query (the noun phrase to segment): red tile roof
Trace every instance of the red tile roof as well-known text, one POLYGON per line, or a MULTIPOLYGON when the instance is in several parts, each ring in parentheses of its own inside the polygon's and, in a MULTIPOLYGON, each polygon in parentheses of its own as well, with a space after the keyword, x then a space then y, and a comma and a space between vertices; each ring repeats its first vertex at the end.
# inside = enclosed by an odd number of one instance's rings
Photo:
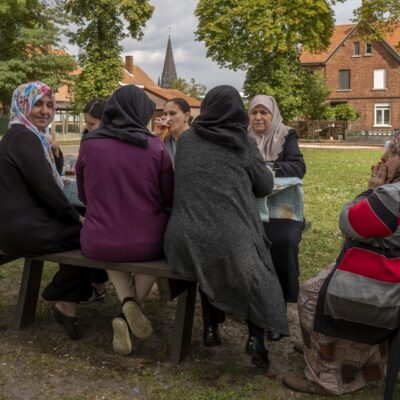
POLYGON ((131 75, 124 67, 123 75, 124 73, 122 84, 133 84, 144 87, 148 91, 166 100, 168 100, 176 97, 180 97, 185 99, 189 103, 190 107, 200 107, 200 101, 187 95, 180 91, 175 89, 170 89, 162 88, 155 83, 141 68, 136 65, 133 65, 133 70, 131 75))
MULTIPOLYGON (((325 63, 332 54, 346 38, 352 31, 356 26, 356 24, 349 24, 345 25, 336 25, 331 39, 331 43, 325 51, 314 53, 307 51, 303 51, 300 56, 300 60, 302 64, 311 63, 325 63)), ((395 47, 400 44, 400 26, 392 32, 385 34, 385 42, 395 50, 400 55, 400 49, 395 47)))
POLYGON ((336 25, 332 36, 330 44, 326 50, 321 52, 316 53, 312 53, 306 50, 301 52, 300 59, 300 63, 325 63, 328 57, 332 54, 355 27, 355 24, 349 24, 347 25, 336 25))
POLYGON ((124 67, 123 72, 123 79, 122 83, 125 84, 133 84, 141 86, 156 86, 156 84, 141 68, 136 65, 133 65, 133 70, 131 75, 124 67))

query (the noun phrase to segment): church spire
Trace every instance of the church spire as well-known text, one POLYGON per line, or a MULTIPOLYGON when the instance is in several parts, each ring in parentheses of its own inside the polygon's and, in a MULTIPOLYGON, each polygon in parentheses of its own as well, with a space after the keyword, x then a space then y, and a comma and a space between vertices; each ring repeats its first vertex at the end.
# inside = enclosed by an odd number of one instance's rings
POLYGON ((160 86, 164 88, 170 88, 170 82, 176 80, 177 80, 177 74, 174 60, 173 53, 170 36, 169 32, 166 54, 163 70, 161 78, 161 82, 160 86))

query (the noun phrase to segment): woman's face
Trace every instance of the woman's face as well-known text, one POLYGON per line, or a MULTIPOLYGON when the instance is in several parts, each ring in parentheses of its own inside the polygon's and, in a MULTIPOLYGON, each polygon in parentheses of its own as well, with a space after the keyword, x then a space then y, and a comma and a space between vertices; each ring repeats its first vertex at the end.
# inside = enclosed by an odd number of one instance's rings
POLYGON ((253 131, 258 134, 262 134, 266 132, 269 127, 272 120, 272 116, 269 112, 265 107, 261 105, 257 105, 251 110, 249 118, 250 118, 250 126, 253 131))
POLYGON ((174 102, 165 103, 163 115, 165 116, 169 131, 173 134, 177 135, 189 128, 188 122, 189 118, 189 113, 184 113, 174 102))
POLYGON ((49 95, 45 95, 37 101, 33 106, 27 118, 35 127, 42 131, 46 131, 45 130, 51 122, 53 116, 54 110, 54 103, 49 95))
POLYGON ((91 132, 100 127, 100 124, 101 120, 96 118, 92 116, 88 113, 84 113, 84 120, 87 128, 89 132, 91 132))

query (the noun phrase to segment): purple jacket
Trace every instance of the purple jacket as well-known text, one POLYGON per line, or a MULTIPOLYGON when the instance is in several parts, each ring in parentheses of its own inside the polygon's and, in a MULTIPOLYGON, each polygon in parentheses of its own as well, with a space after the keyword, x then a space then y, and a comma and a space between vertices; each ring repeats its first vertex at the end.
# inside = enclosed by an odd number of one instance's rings
POLYGON ((169 217, 169 209, 172 205, 174 180, 172 161, 163 143, 157 137, 148 137, 148 147, 144 149, 115 139, 105 138, 82 141, 76 169, 79 198, 86 204, 86 213, 81 236, 81 245, 83 253, 88 257, 103 261, 118 262, 156 260, 163 257, 163 237, 169 217))

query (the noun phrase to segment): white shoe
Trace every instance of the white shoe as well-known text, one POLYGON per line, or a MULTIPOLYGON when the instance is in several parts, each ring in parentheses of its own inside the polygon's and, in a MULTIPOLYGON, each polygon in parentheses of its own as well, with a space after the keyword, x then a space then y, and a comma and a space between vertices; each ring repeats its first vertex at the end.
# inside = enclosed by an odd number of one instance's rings
POLYGON ((113 340, 113 348, 116 353, 125 355, 129 355, 132 351, 132 342, 130 336, 129 328, 127 322, 124 318, 118 317, 113 319, 112 323, 114 335, 113 340))
POLYGON ((134 301, 126 301, 122 307, 126 320, 132 332, 137 338, 142 339, 147 338, 152 335, 153 331, 152 323, 150 321, 143 313, 139 305, 134 301))

